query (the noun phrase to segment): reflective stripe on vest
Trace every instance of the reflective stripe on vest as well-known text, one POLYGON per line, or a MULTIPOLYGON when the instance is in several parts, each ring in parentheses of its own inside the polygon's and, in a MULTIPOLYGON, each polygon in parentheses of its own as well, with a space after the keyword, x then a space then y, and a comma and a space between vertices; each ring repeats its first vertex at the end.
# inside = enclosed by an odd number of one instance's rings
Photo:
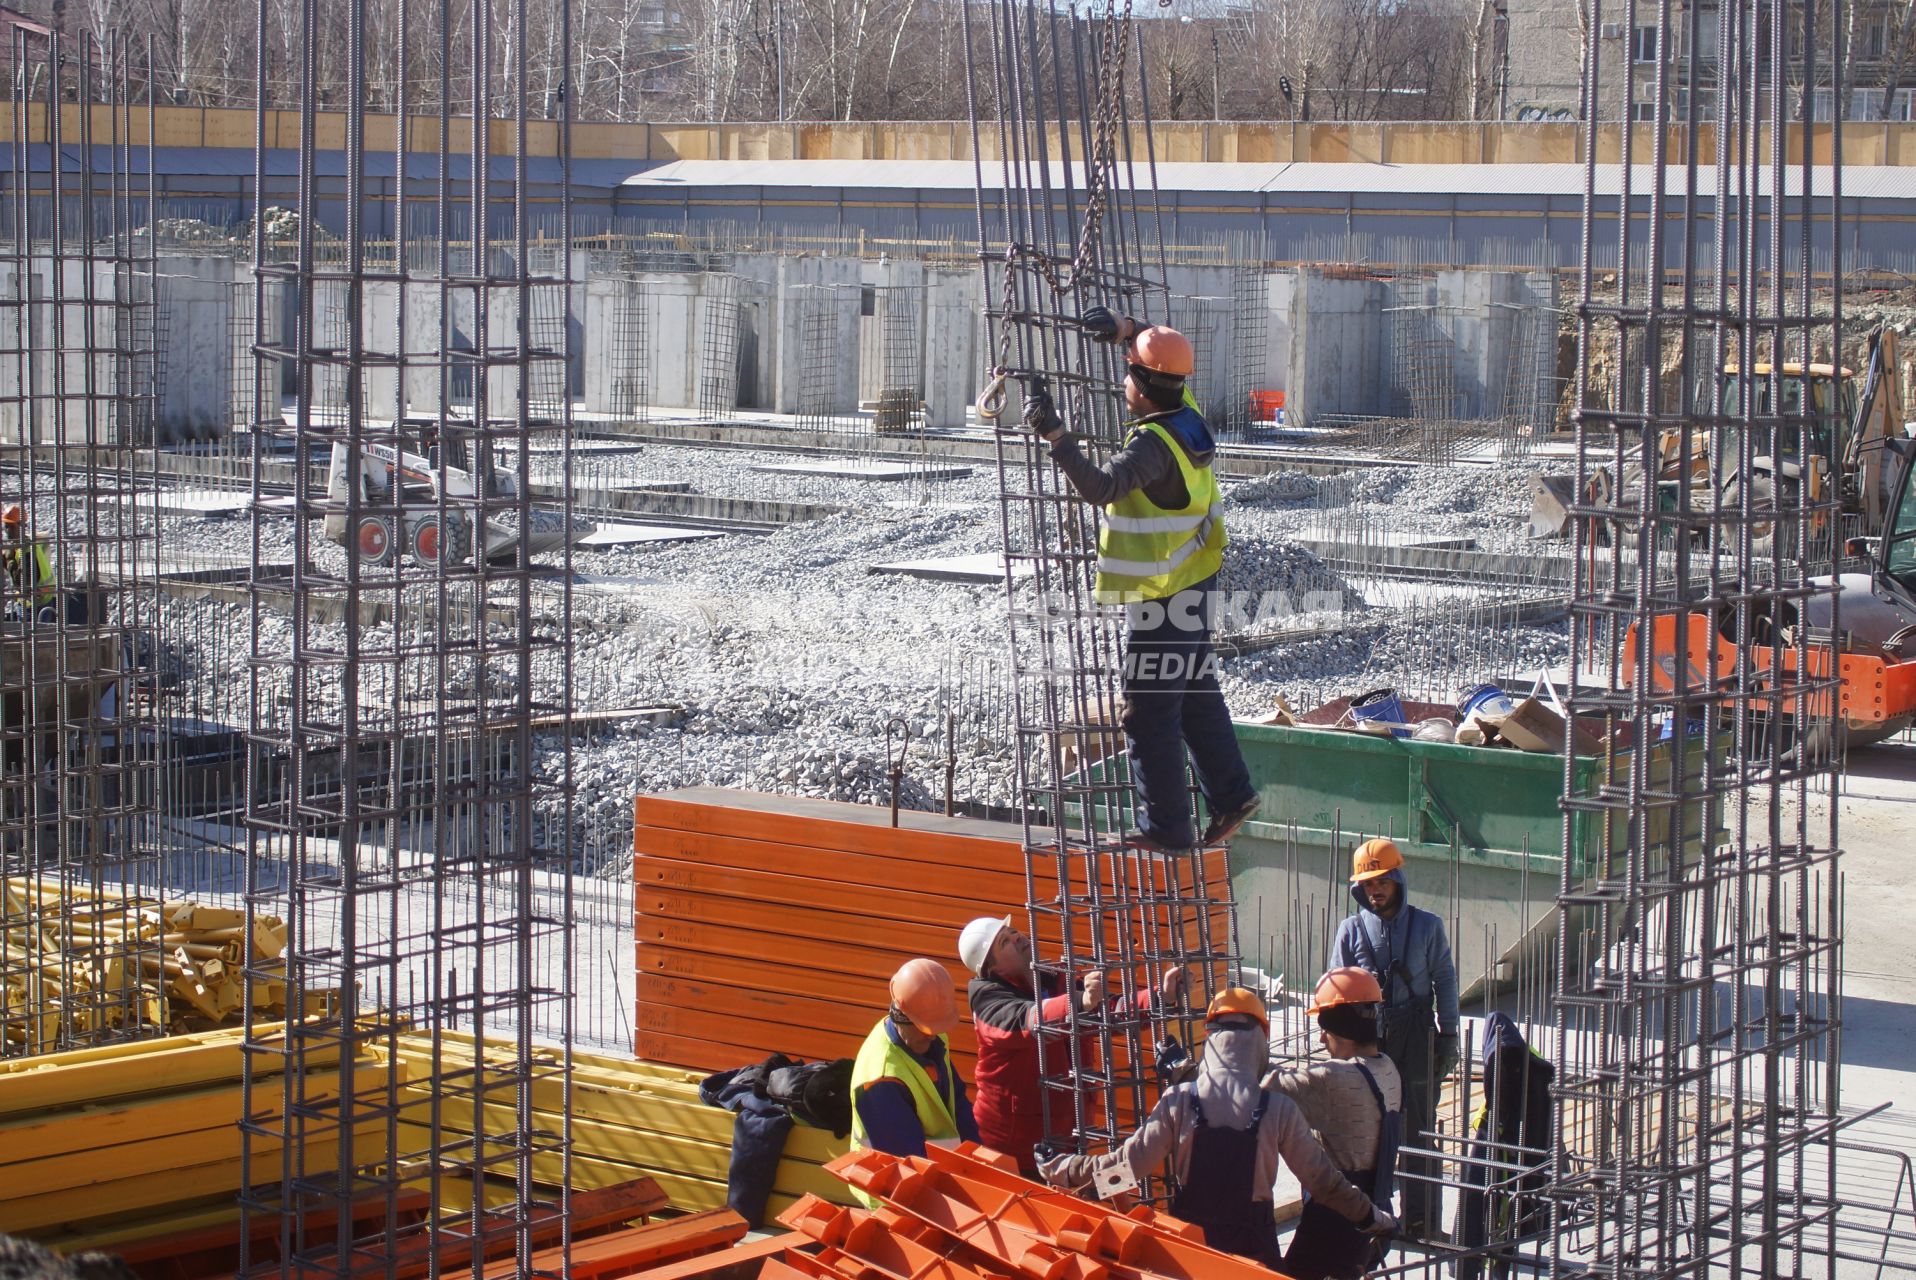
MULTIPOLYGON (((867 1036, 856 1056, 851 1080, 852 1112, 851 1144, 854 1148, 870 1146, 856 1100, 863 1088, 886 1078, 904 1084, 912 1098, 914 1109, 927 1142, 956 1137, 956 1073, 950 1060, 948 1038, 940 1036, 938 1041, 945 1047, 945 1089, 941 1091, 924 1067, 904 1047, 893 1041, 883 1018, 867 1036)), ((877 1201, 854 1189, 853 1194, 869 1207, 876 1207, 877 1201)))
POLYGON ((1100 603, 1111 604, 1166 598, 1217 573, 1227 539, 1217 508, 1222 500, 1211 467, 1193 465, 1180 441, 1159 422, 1138 422, 1136 430, 1153 433, 1170 449, 1185 483, 1188 506, 1172 511, 1153 504, 1140 487, 1105 508, 1100 535, 1096 597, 1100 603))
POLYGON ((53 603, 56 594, 52 566, 46 543, 37 540, 24 547, 9 549, 7 553, 7 567, 19 597, 37 607, 53 603))

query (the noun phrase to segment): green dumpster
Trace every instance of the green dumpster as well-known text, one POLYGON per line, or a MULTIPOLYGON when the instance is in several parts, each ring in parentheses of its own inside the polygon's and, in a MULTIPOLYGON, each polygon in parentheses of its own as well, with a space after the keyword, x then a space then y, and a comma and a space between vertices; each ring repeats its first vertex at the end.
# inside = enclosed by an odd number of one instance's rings
MULTIPOLYGON (((1521 956, 1535 957, 1557 931, 1556 903, 1562 874, 1564 760, 1558 755, 1430 742, 1333 729, 1238 722, 1237 734, 1263 807, 1230 845, 1231 876, 1248 953, 1260 919, 1268 936, 1296 926, 1298 919, 1338 920, 1352 907, 1346 888, 1350 849, 1377 834, 1393 838, 1405 856, 1414 900, 1449 917, 1454 906, 1453 949, 1465 994, 1513 982, 1521 956)), ((1602 871, 1606 826, 1602 813, 1574 814, 1571 827, 1571 877, 1583 889, 1602 871)), ((1611 766, 1602 756, 1577 756, 1573 774, 1578 794, 1595 794, 1611 767, 1625 783, 1630 755, 1620 751, 1611 766)), ((1652 875, 1669 867, 1673 809, 1652 816, 1652 875)), ((1666 787, 1673 750, 1668 742, 1651 746, 1651 785, 1666 787)), ((1700 852, 1700 805, 1685 805, 1685 861, 1700 852)), ((1607 825, 1607 844, 1616 851, 1628 848, 1628 825, 1614 820, 1607 825)), ((1700 738, 1689 743, 1691 775, 1701 768, 1705 747, 1700 738)))

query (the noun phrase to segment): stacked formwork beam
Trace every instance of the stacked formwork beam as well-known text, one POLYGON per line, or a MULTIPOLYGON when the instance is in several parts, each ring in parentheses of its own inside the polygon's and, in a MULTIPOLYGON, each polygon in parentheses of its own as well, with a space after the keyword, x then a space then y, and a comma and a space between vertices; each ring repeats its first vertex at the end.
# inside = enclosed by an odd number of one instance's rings
POLYGON ((158 865, 151 827, 155 712, 151 634, 157 535, 150 493, 154 363, 152 241, 135 233, 150 205, 150 149, 138 156, 128 140, 150 120, 150 106, 131 97, 137 51, 120 42, 38 33, 15 24, 6 60, 11 161, 0 184, 0 501, 13 522, 0 535, 6 570, 0 632, 0 750, 0 861, 7 887, 0 909, 0 1057, 47 1052, 163 1030, 159 1003, 144 998, 143 965, 160 962, 159 941, 138 928, 142 897, 114 891, 127 882, 158 894, 158 865))
MULTIPOLYGON (((1039 971, 1066 978, 1096 967, 1123 975, 1122 996, 1038 1039, 1047 1126, 1080 1150, 1111 1147, 1150 1106, 1160 1082, 1154 1063, 1161 1043, 1192 1040, 1194 1013, 1236 970, 1235 929, 1213 924, 1220 906, 1230 921, 1228 880, 1208 877, 1200 852, 1148 853, 1126 843, 1136 819, 1130 782, 1117 753, 1124 610, 1098 606, 1092 596, 1098 514, 1076 498, 1037 437, 1011 429, 998 433, 1001 521, 1032 935, 1060 939, 1034 961, 1039 971), (1179 965, 1192 975, 1186 996, 1170 1008, 1137 1001, 1137 984, 1179 965)), ((1114 0, 1085 24, 1020 0, 998 0, 986 8, 967 7, 968 46, 989 51, 989 62, 967 66, 974 135, 996 129, 1003 200, 987 213, 985 162, 978 160, 978 228, 993 378, 1002 389, 1045 380, 1070 428, 1088 438, 1093 451, 1115 447, 1124 433, 1118 352, 1093 344, 1072 319, 1096 303, 1139 317, 1170 314, 1152 154, 1132 152, 1129 112, 1149 117, 1149 98, 1137 96, 1144 29, 1114 0), (976 108, 980 80, 987 80, 998 108, 990 122, 976 108), (1067 79, 1079 88, 1076 119, 1053 92, 1067 79)), ((1020 407, 1012 396, 998 422, 1010 428, 1020 407)))
MULTIPOLYGON (((569 550, 536 593, 528 534, 570 522, 568 483, 554 502, 533 503, 533 467, 543 459, 570 477, 569 325, 564 324, 573 258, 565 203, 558 245, 534 244, 528 138, 537 112, 524 7, 400 6, 391 40, 373 40, 367 0, 350 0, 340 18, 310 0, 298 10, 303 56, 284 104, 260 67, 255 185, 264 188, 266 110, 283 105, 299 122, 297 230, 282 241, 254 225, 255 315, 277 286, 295 301, 284 342, 262 333, 253 350, 258 401, 287 373, 298 392, 284 433, 296 457, 326 464, 297 470, 287 517, 262 504, 264 431, 255 435, 253 541, 262 546, 272 520, 291 519, 291 626, 271 617, 285 582, 251 583, 247 899, 287 923, 283 976, 292 1006, 315 1011, 277 1039, 263 1036, 249 1002, 244 1210, 278 1247, 241 1257, 241 1272, 312 1276, 387 1273, 403 1259, 450 1269, 479 1241, 512 1241, 516 1275, 564 1271, 564 1243, 534 1259, 532 1224, 565 1205, 569 1135, 571 757, 569 550), (396 240, 374 242, 362 222, 372 152, 389 146, 402 192, 413 182, 438 181, 427 224, 407 218, 396 240), (345 74, 344 233, 335 239, 318 230, 322 67, 345 74), (408 1055, 431 1087, 402 1097, 383 1073, 359 1071, 357 1053, 370 1047, 391 1061, 405 1032, 428 1037, 408 1055), (374 82, 395 86, 394 133, 374 138, 364 105, 374 82), (494 180, 455 202, 446 181, 456 158, 494 180), (445 1049, 448 1032, 488 1037, 499 1050, 478 1063, 445 1049), (312 1092, 310 1063, 341 1063, 333 1096, 312 1092), (558 1084, 561 1106, 535 1115, 534 1089, 558 1084), (428 1193, 423 1218, 398 1211, 406 1188, 428 1193), (559 1047, 533 1049, 536 1020, 557 1026, 559 1047), (423 98, 438 127, 413 133, 411 108, 423 98), (452 1107, 486 1119, 461 1131, 443 1122, 452 1107), (376 324, 366 298, 377 289, 396 300, 376 324), (351 1222, 357 1234, 317 1231, 318 1222, 351 1222), (490 1189, 461 1201, 449 1191, 466 1184, 490 1189), (454 115, 490 126, 457 132, 454 115)), ((570 8, 549 11, 563 58, 570 8)), ((568 156, 564 93, 558 95, 561 166, 568 156)))

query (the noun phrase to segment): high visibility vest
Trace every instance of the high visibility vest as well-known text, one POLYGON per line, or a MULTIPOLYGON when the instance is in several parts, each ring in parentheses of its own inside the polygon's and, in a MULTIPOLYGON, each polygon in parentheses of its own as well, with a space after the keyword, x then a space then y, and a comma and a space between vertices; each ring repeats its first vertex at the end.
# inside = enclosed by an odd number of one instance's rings
POLYGON ((1148 421, 1137 423, 1135 430, 1154 433, 1170 450, 1184 480, 1188 505, 1172 511, 1156 506, 1140 487, 1105 508, 1099 544, 1098 570, 1094 593, 1100 604, 1119 604, 1167 598, 1218 573, 1227 537, 1220 514, 1221 495, 1211 467, 1193 465, 1183 445, 1160 423, 1148 421))
MULTIPOLYGON (((881 1080, 894 1080, 906 1086, 927 1142, 958 1137, 956 1122, 958 1084, 955 1066, 950 1062, 948 1037, 937 1038, 945 1048, 945 1088, 940 1089, 923 1066, 901 1045, 894 1042, 887 1029, 887 1019, 881 1019, 867 1036, 856 1056, 851 1080, 852 1112, 851 1144, 855 1148, 871 1146, 856 1101, 863 1089, 881 1080)), ((869 1207, 876 1207, 878 1201, 853 1188, 853 1195, 869 1207)))
POLYGON ((6 567, 16 595, 36 609, 53 603, 56 593, 50 555, 44 542, 36 540, 23 547, 9 548, 6 553, 6 567))

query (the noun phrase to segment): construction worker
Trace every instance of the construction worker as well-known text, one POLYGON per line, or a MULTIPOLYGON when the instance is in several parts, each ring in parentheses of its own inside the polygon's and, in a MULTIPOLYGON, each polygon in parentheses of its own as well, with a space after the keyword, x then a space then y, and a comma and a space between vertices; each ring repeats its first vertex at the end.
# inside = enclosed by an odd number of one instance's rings
POLYGON ((1128 626, 1120 726, 1126 735, 1132 782, 1138 798, 1137 844, 1161 853, 1226 842, 1259 806, 1219 685, 1211 642, 1217 580, 1226 539, 1212 460, 1217 446, 1203 417, 1186 398, 1185 382, 1194 370, 1194 351, 1187 337, 1166 326, 1148 325, 1098 306, 1078 321, 1097 341, 1123 344, 1128 370, 1122 391, 1127 409, 1135 416, 1121 450, 1102 466, 1088 459, 1068 433, 1042 383, 1029 387, 1023 423, 1049 443, 1051 456, 1081 499, 1104 508, 1094 597, 1101 603, 1126 606, 1128 626), (1187 749, 1210 818, 1198 835, 1187 798, 1187 749))
MULTIPOLYGON (((1331 970, 1320 979, 1307 1013, 1318 1020, 1320 1042, 1331 1059, 1296 1070, 1274 1072, 1265 1085, 1294 1102, 1333 1163, 1384 1212, 1391 1211, 1397 1151, 1403 1136, 1402 1090, 1399 1072, 1380 1049, 1382 988, 1371 972, 1355 966, 1331 970)), ((1314 1200, 1308 1202, 1283 1258, 1283 1271, 1295 1280, 1356 1280, 1379 1260, 1380 1240, 1355 1229, 1346 1218, 1314 1200)))
POLYGON ((1165 1164, 1176 1190, 1169 1212, 1202 1228, 1208 1245, 1277 1268, 1280 1263, 1272 1194, 1280 1158, 1314 1199, 1358 1228, 1386 1233, 1395 1224, 1363 1191, 1341 1175, 1312 1136, 1302 1114, 1288 1098, 1259 1084, 1268 1067, 1268 1019, 1262 999, 1252 990, 1230 987, 1214 997, 1206 1013, 1207 1035, 1194 1079, 1167 1088, 1142 1126, 1120 1148, 1103 1156, 1057 1156, 1040 1166, 1045 1180, 1071 1190, 1094 1188, 1106 1199, 1156 1173, 1165 1164))
POLYGON ((25 536, 24 513, 20 504, 8 504, 0 514, 0 537, 4 537, 4 557, 10 593, 8 614, 24 620, 52 621, 57 592, 50 556, 44 540, 36 538, 28 541, 25 536))
POLYGON ((979 1140, 967 1092, 949 1057, 948 1033, 958 1024, 954 982, 945 967, 932 960, 918 957, 903 964, 889 980, 890 1011, 870 1031, 855 1058, 851 1081, 853 1147, 870 1147, 900 1156, 923 1155, 928 1142, 979 1140))
MULTIPOLYGON (((1382 1020, 1383 1048, 1402 1076, 1405 1145, 1418 1148, 1434 1117, 1434 1092, 1458 1062, 1459 993, 1455 968, 1443 921, 1433 913, 1409 905, 1403 855, 1391 840, 1379 838, 1365 841, 1354 850, 1349 890, 1359 909, 1340 924, 1331 949, 1330 967, 1360 966, 1377 979, 1384 994, 1382 1020)), ((1400 1161, 1404 1233, 1419 1239, 1442 1237, 1441 1194, 1435 1182, 1442 1168, 1435 1160, 1407 1154, 1400 1161)))
MULTIPOLYGON (((1026 1177, 1036 1177, 1036 1147, 1046 1138, 1037 1041, 1040 1026, 1061 1027, 1068 1023, 1073 1002, 1082 1016, 1093 1014, 1107 999, 1107 976, 1101 969, 1085 973, 1073 994, 1062 975, 1044 975, 1042 993, 1033 967, 1031 942, 1007 917, 974 918, 959 935, 959 956, 973 975, 966 991, 978 1041, 975 1114, 982 1143, 1017 1160, 1026 1177)), ((1165 969, 1156 988, 1140 990, 1135 997, 1138 1010, 1148 1010, 1155 999, 1172 1006, 1183 992, 1186 971, 1181 966, 1165 969)), ((1054 1099, 1051 1136, 1069 1135, 1073 1121, 1065 1098, 1054 1099)), ((1068 1040, 1057 1038, 1046 1044, 1053 1073, 1070 1069, 1068 1040)))

